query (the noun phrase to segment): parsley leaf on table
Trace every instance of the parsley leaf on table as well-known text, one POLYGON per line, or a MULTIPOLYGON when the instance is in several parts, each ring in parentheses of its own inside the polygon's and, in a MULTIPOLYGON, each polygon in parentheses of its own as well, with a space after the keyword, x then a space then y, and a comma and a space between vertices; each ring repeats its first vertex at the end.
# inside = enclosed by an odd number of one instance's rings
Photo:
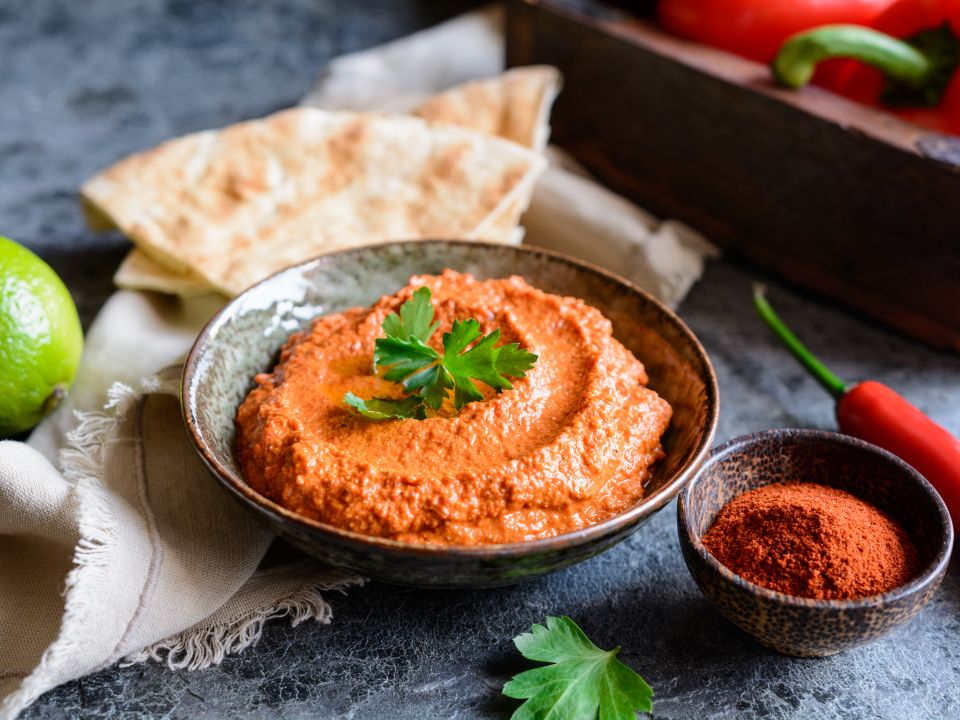
POLYGON ((569 617, 547 617, 546 626, 534 624, 530 631, 514 638, 514 643, 525 658, 550 664, 517 674, 502 688, 505 696, 526 700, 513 714, 511 720, 593 720, 599 711, 599 720, 635 720, 637 711, 652 712, 652 689, 639 675, 616 658, 620 648, 608 651, 600 650, 569 617))
POLYGON ((382 327, 386 336, 375 340, 374 369, 385 368, 384 379, 401 384, 410 397, 399 400, 376 398, 364 400, 349 392, 345 397, 345 402, 369 419, 380 420, 399 418, 426 418, 425 406, 439 411, 450 390, 454 390, 454 405, 459 411, 466 403, 483 400, 483 395, 473 380, 485 383, 498 392, 514 388, 507 377, 523 378, 538 358, 516 343, 495 347, 500 337, 499 329, 482 337, 479 321, 472 319, 454 321, 450 332, 442 335, 443 354, 426 344, 440 324, 435 322, 430 289, 422 286, 401 306, 399 315, 393 312, 385 318, 382 327))

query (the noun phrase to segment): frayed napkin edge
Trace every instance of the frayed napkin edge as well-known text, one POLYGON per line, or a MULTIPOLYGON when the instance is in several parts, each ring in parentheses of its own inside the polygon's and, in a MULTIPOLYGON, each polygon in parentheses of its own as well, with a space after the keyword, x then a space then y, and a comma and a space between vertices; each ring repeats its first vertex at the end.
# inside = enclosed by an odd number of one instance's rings
POLYGON ((313 620, 321 624, 329 624, 332 619, 332 607, 320 592, 329 590, 344 591, 347 587, 362 585, 364 580, 360 578, 347 578, 336 582, 298 588, 283 599, 273 600, 237 619, 206 626, 201 624, 125 657, 121 667, 152 661, 166 664, 171 670, 202 670, 219 664, 228 656, 238 654, 260 642, 264 627, 271 620, 289 617, 291 626, 295 627, 308 620, 313 620))

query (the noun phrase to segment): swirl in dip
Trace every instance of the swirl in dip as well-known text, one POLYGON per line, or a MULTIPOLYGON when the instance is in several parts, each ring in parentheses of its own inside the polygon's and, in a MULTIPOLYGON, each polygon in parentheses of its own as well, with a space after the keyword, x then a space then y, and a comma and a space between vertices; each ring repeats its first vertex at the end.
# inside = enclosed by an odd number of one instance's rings
POLYGON ((416 276, 397 294, 382 298, 371 308, 358 308, 317 319, 309 332, 293 334, 273 371, 255 376, 256 386, 241 405, 236 417, 239 458, 247 480, 255 490, 297 513, 340 528, 405 542, 468 545, 517 542, 551 536, 588 526, 622 512, 640 500, 652 465, 664 455, 659 440, 670 422, 671 406, 648 387, 644 365, 613 337, 611 324, 599 311, 577 299, 544 293, 517 277, 484 281, 448 270, 438 276, 416 276), (352 411, 342 400, 348 391, 364 397, 403 397, 402 387, 379 377, 372 372, 372 355, 384 318, 403 304, 423 284, 431 288, 439 330, 429 342, 439 349, 441 333, 449 330, 454 319, 476 318, 485 334, 500 327, 502 343, 518 342, 540 356, 531 370, 500 395, 483 385, 485 400, 466 404, 458 415, 445 406, 436 418, 373 422, 352 411))

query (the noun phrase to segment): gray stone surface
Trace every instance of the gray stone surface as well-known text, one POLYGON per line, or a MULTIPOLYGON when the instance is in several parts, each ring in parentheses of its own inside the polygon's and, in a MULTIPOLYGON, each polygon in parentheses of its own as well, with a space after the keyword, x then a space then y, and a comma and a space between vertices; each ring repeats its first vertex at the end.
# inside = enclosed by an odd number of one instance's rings
MULTIPOLYGON (((955 562, 934 601, 912 625, 871 646, 823 660, 789 659, 765 650, 719 616, 700 595, 682 564, 675 533, 675 508, 672 504, 626 543, 580 566, 516 588, 475 592, 429 592, 373 585, 334 597, 335 616, 332 625, 269 625, 259 646, 204 672, 173 672, 156 665, 109 669, 49 692, 23 715, 29 718, 83 717, 424 719, 429 718, 506 718, 517 704, 498 696, 504 680, 527 665, 515 652, 509 638, 550 614, 570 613, 601 646, 623 645, 623 659, 643 674, 655 688, 657 718, 927 718, 960 716, 960 572, 955 562)), ((86 2, 0 0, 0 230, 38 249, 68 281, 87 323, 110 291, 109 278, 127 245, 119 236, 93 236, 84 229, 74 192, 81 179, 127 152, 183 132, 256 116, 295 102, 326 58, 412 31, 474 3, 332 2, 328 0, 217 2, 122 0, 86 2)), ((748 286, 757 273, 727 261, 713 264, 680 311, 705 344, 720 376, 722 410, 719 440, 774 425, 833 428, 831 401, 776 344, 751 311, 748 286)), ((772 297, 797 330, 842 377, 873 377, 892 385, 954 432, 960 434, 960 357, 937 353, 817 301, 773 284, 772 297)))

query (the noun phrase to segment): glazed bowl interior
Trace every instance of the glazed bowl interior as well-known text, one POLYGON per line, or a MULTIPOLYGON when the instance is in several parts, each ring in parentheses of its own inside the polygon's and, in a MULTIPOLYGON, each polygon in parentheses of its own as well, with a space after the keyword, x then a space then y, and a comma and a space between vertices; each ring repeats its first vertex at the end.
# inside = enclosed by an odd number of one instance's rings
POLYGON ((909 465, 884 450, 849 436, 817 430, 770 430, 735 439, 712 451, 692 482, 682 492, 678 509, 678 530, 685 561, 699 587, 724 615, 768 646, 786 654, 805 656, 827 655, 868 643, 912 618, 926 604, 939 585, 948 564, 953 542, 952 523, 943 501, 929 483, 909 465), (766 589, 744 579, 720 563, 703 545, 702 539, 724 505, 745 492, 774 482, 814 482, 843 489, 887 512, 901 523, 918 549, 920 570, 911 581, 886 593, 861 599, 827 600, 796 597, 766 589))
POLYGON ((703 349, 683 323, 661 303, 614 276, 547 251, 474 242, 422 241, 385 244, 332 253, 282 271, 253 287, 229 303, 200 334, 184 368, 182 399, 185 423, 201 456, 221 484, 274 528, 307 551, 323 559, 388 581, 447 586, 504 584, 549 571, 588 557, 622 538, 677 494, 709 449, 717 419, 716 379, 703 349), (646 365, 652 387, 672 404, 674 415, 663 441, 666 458, 656 466, 641 503, 619 516, 580 531, 548 539, 509 545, 466 547, 422 546, 363 536, 298 516, 254 492, 243 479, 234 450, 236 409, 252 387, 255 374, 271 369, 290 333, 306 329, 316 317, 371 303, 404 287, 413 274, 438 274, 448 267, 484 279, 521 275, 532 285, 551 293, 577 296, 601 310, 613 323, 615 335, 646 365), (411 563, 400 570, 399 557, 411 563))

